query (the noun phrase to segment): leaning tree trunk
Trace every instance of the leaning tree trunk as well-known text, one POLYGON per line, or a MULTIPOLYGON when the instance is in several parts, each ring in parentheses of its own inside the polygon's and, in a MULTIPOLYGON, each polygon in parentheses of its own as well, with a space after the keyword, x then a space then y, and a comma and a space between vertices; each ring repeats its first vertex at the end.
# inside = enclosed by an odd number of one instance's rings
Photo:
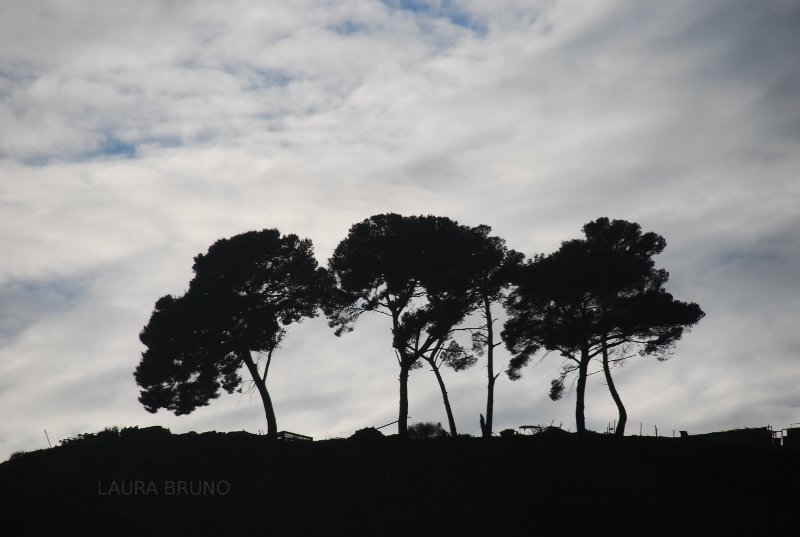
POLYGON ((452 438, 457 438, 458 435, 454 418, 449 400, 449 398, 443 379, 437 366, 434 360, 427 360, 431 366, 433 371, 434 372, 442 394, 444 404, 448 421, 450 432, 452 438))
POLYGON ((277 426, 276 419, 271 399, 266 386, 265 381, 260 375, 249 350, 244 350, 240 355, 248 369, 252 377, 256 387, 262 399, 267 422, 267 435, 268 439, 277 439, 277 426))
POLYGON ((588 372, 588 367, 590 359, 588 346, 583 346, 580 352, 579 373, 577 385, 576 412, 576 424, 577 432, 581 435, 586 434, 585 415, 585 391, 588 372))
POLYGON ((623 437, 627 420, 627 413, 624 405, 617 391, 610 372, 608 350, 606 339, 607 338, 603 337, 602 344, 602 361, 605 378, 612 397, 617 407, 619 416, 618 423, 614 434, 619 437, 623 437))
POLYGON ((399 416, 398 419, 398 434, 401 439, 407 439, 408 437, 407 423, 408 417, 408 382, 410 367, 410 365, 406 365, 405 359, 402 359, 400 366, 401 367, 399 380, 400 384, 399 416))

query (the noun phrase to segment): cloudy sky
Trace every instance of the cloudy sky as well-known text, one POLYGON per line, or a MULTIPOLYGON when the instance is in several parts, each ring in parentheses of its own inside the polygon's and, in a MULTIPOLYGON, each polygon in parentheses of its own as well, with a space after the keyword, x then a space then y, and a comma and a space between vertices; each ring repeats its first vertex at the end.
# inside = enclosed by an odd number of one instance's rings
MULTIPOLYGON (((786 426, 800 419, 800 1, 744 1, 399 0, 196 1, 4 0, 0 10, 0 460, 15 450, 36 450, 63 438, 116 425, 162 425, 174 430, 264 430, 265 424, 258 394, 228 394, 187 416, 144 412, 132 374, 143 349, 137 338, 159 296, 186 290, 194 257, 217 239, 267 227, 311 238, 322 265, 352 224, 376 213, 438 214, 469 225, 488 224, 514 248, 529 254, 554 251, 562 240, 579 237, 582 224, 601 216, 631 220, 666 237, 669 246, 656 260, 672 274, 667 288, 678 298, 698 302, 707 314, 666 363, 636 357, 614 373, 630 414, 630 433, 685 429, 695 433, 745 426, 786 426)), ((292 327, 269 378, 280 428, 325 438, 396 420, 397 372, 385 317, 362 317, 354 332, 337 339, 321 318, 292 327)), ((574 391, 557 403, 545 397, 561 360, 552 355, 526 369, 520 381, 498 381, 495 429, 556 422, 574 430, 574 391)), ((484 368, 446 374, 459 427, 475 435, 485 400, 484 368)), ((424 369, 411 374, 411 421, 446 421, 434 376, 424 369)), ((617 414, 599 374, 588 385, 588 427, 602 430, 617 414)))

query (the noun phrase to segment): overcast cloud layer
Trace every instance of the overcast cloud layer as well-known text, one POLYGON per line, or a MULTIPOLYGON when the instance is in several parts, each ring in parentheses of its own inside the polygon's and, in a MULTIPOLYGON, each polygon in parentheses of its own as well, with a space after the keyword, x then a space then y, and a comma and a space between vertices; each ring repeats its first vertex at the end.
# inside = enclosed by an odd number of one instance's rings
MULTIPOLYGON (((667 288, 678 298, 698 302, 707 314, 666 363, 637 357, 616 371, 617 384, 630 412, 630 433, 684 429, 694 432, 800 422, 800 142, 800 1, 776 1, 370 1, 233 2, 5 0, 0 9, 0 460, 15 450, 47 447, 43 429, 55 440, 113 425, 164 425, 175 431, 265 429, 258 394, 226 395, 186 417, 144 412, 132 374, 143 349, 137 338, 159 296, 186 290, 193 258, 217 239, 250 230, 275 227, 313 240, 322 265, 353 223, 380 212, 445 215, 469 225, 488 224, 514 248, 529 254, 554 251, 561 241, 579 236, 582 224, 601 216, 631 220, 666 237, 669 247, 656 260, 672 274, 667 288)), ((292 327, 269 375, 280 428, 325 438, 396 420, 397 374, 386 318, 362 317, 354 332, 337 339, 321 318, 292 327)), ((545 396, 561 361, 550 355, 515 381, 498 382, 495 428, 559 422, 574 430, 574 392, 555 404, 545 396)), ((475 434, 485 401, 484 368, 446 375, 461 430, 475 434)), ((446 421, 435 379, 425 369, 411 374, 411 421, 446 421)), ((616 410, 599 375, 588 386, 587 425, 602 431, 616 410)))

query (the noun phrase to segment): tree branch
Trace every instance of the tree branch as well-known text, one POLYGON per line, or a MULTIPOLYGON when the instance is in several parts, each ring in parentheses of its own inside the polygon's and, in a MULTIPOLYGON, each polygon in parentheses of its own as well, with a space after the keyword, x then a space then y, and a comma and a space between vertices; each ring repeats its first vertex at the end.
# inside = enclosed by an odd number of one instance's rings
POLYGON ((264 382, 265 383, 273 355, 275 349, 271 348, 268 353, 266 362, 262 378, 262 382, 264 382))

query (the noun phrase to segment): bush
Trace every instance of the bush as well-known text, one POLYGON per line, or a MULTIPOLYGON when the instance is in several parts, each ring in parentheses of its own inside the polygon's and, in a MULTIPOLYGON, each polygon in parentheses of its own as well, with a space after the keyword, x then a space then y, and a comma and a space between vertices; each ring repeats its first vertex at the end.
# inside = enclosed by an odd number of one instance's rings
POLYGON ((368 427, 356 431, 356 432, 348 438, 359 441, 374 441, 383 439, 384 435, 380 431, 373 427, 368 427))
POLYGON ((120 438, 120 429, 116 426, 108 427, 96 433, 94 436, 99 439, 103 439, 120 438))
POLYGON ((13 460, 22 456, 26 454, 27 452, 23 450, 18 450, 20 451, 15 451, 11 453, 8 460, 13 460))
POLYGON ((171 436, 171 431, 167 428, 159 426, 153 426, 141 428, 137 426, 123 428, 120 432, 120 436, 123 438, 150 438, 167 437, 171 436))
POLYGON ((440 423, 424 422, 419 422, 413 424, 408 427, 408 436, 412 439, 424 439, 443 438, 448 436, 448 434, 444 429, 440 423))

